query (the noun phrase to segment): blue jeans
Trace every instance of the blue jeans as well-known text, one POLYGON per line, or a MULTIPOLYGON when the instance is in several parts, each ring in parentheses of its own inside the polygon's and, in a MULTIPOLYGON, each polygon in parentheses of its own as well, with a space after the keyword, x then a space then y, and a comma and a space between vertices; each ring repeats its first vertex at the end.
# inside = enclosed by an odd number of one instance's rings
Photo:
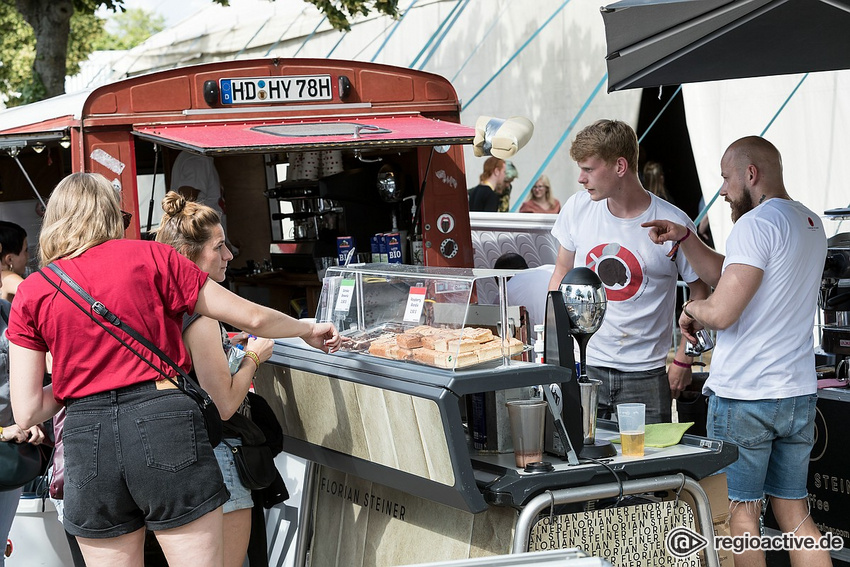
POLYGON ((708 437, 734 443, 739 447, 738 460, 719 472, 726 472, 727 476, 729 499, 737 501, 757 501, 767 495, 790 500, 806 498, 808 465, 814 438, 817 395, 813 394, 784 399, 736 400, 710 395, 709 400, 707 426, 708 437))
POLYGON ((653 423, 672 422, 672 399, 665 367, 646 371, 624 372, 612 368, 587 366, 588 377, 602 382, 598 395, 598 418, 617 420, 616 405, 623 403, 644 403, 646 407, 646 424, 653 423))
MULTIPOLYGON (((230 493, 230 499, 224 504, 223 513, 227 513, 239 510, 252 508, 254 504, 251 491, 246 488, 239 477, 234 455, 230 447, 223 442, 214 449, 215 455, 223 477, 226 487, 230 493)), ((225 441, 234 447, 242 446, 241 439, 227 437, 225 441)))
POLYGON ((145 526, 154 531, 178 527, 193 521, 223 505, 229 496, 207 435, 202 415, 196 403, 178 389, 157 390, 153 381, 67 401, 63 438, 65 455, 64 528, 72 535, 89 538, 108 538, 131 533, 145 526))

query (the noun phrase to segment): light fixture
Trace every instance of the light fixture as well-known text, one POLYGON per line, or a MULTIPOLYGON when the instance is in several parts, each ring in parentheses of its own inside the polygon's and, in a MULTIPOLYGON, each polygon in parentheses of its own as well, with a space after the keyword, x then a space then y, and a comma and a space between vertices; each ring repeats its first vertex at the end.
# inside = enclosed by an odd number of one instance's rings
POLYGON ((67 149, 69 148, 71 143, 69 137, 66 136, 61 139, 60 139, 59 143, 62 148, 67 149))
POLYGON ((33 151, 38 154, 39 154, 45 149, 45 145, 39 142, 40 143, 35 143, 32 147, 33 151))

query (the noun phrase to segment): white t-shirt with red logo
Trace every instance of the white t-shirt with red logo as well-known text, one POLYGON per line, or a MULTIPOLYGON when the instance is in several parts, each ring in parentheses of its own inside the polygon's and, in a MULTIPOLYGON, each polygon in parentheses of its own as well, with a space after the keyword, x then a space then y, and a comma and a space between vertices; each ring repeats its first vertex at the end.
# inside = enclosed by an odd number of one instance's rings
POLYGON ((667 355, 672 345, 675 311, 675 297, 678 274, 686 282, 694 282, 698 277, 686 260, 683 253, 677 253, 674 261, 669 255, 673 246, 672 241, 659 246, 650 240, 647 229, 640 226, 644 222, 657 219, 667 219, 687 227, 696 235, 695 225, 682 210, 650 193, 651 205, 638 217, 626 219, 618 218, 609 211, 606 200, 594 202, 585 190, 572 196, 559 214, 551 232, 564 249, 575 252, 575 266, 586 266, 596 272, 604 284, 607 298, 607 309, 601 328, 592 336, 587 349, 587 363, 591 366, 611 367, 623 371, 638 371, 654 369, 665 366, 667 355))
POLYGON ((812 394, 817 391, 813 333, 818 295, 827 249, 827 242, 821 218, 798 202, 775 198, 766 201, 744 215, 735 224, 727 240, 723 271, 731 264, 749 265, 763 270, 764 274, 759 288, 736 322, 726 329, 718 332, 717 344, 712 357, 711 372, 703 390, 725 398, 748 400, 771 398, 786 398, 812 394))

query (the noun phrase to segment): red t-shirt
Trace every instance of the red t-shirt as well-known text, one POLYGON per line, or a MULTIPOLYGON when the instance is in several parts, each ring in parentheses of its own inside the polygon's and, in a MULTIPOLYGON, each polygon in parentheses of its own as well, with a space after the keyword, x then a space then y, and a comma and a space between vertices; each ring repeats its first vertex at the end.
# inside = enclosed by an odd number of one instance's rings
MULTIPOLYGON (((199 292, 209 275, 169 246, 155 242, 122 239, 109 241, 89 249, 77 258, 60 260, 55 262, 89 294, 158 347, 185 370, 191 369, 191 360, 181 337, 183 313, 193 313, 199 292)), ((54 396, 59 402, 161 378, 158 373, 107 333, 37 273, 33 273, 20 284, 13 304, 7 334, 9 341, 19 346, 38 351, 50 351, 53 356, 52 376, 54 396)), ((155 355, 118 329, 94 315, 126 342, 172 377, 176 373, 155 355)), ((43 268, 44 273, 57 283, 88 310, 90 306, 52 271, 43 268)))

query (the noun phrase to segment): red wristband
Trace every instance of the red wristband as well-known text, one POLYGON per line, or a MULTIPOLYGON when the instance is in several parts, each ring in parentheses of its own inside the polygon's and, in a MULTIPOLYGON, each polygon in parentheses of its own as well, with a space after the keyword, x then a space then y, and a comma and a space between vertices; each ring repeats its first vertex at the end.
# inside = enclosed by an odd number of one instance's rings
POLYGON ((686 227, 686 234, 683 238, 676 242, 681 243, 688 239, 691 234, 691 233, 690 229, 686 227))
POLYGON ((693 365, 686 363, 682 362, 676 359, 673 359, 672 363, 676 366, 683 368, 688 368, 689 370, 692 366, 693 365))

